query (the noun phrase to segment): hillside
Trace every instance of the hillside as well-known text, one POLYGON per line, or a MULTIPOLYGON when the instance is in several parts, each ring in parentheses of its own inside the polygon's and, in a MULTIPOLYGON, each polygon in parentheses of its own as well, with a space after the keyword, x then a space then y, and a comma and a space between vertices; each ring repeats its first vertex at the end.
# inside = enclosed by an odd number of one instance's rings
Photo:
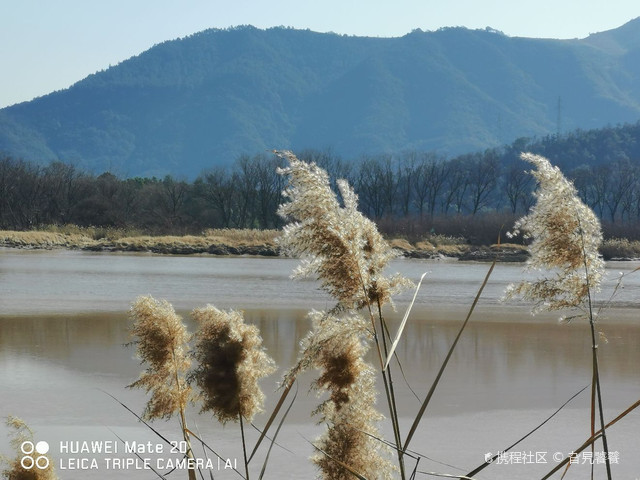
POLYGON ((448 28, 433 32, 416 31, 399 38, 362 38, 283 28, 261 30, 251 27, 205 31, 182 39, 167 41, 102 72, 87 77, 66 90, 0 110, 0 152, 34 161, 64 160, 94 172, 111 171, 123 176, 176 174, 194 177, 204 168, 233 162, 238 155, 259 153, 272 148, 329 148, 348 159, 364 153, 396 152, 409 149, 432 150, 451 155, 509 143, 518 137, 544 136, 556 132, 600 127, 610 123, 635 122, 640 118, 640 18, 611 31, 594 34, 583 40, 549 40, 508 37, 497 31, 448 28))

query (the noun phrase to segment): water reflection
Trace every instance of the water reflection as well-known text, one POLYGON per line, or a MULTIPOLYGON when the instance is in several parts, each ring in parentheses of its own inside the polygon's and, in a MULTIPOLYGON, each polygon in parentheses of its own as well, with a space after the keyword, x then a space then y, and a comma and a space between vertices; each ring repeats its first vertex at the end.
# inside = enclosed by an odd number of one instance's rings
MULTIPOLYGON (((284 259, 228 259, 80 254, 76 252, 0 252, 0 309, 0 359, 1 413, 21 416, 48 438, 113 438, 112 428, 127 438, 138 439, 150 433, 104 392, 109 392, 139 413, 147 400, 143 392, 124 388, 138 377, 141 367, 129 343, 127 307, 134 295, 148 293, 171 300, 185 318, 192 332, 195 328, 188 315, 190 309, 212 301, 222 308, 244 308, 247 320, 259 326, 267 349, 282 369, 262 384, 272 407, 279 395, 272 392, 282 370, 296 362, 299 343, 310 327, 305 317, 307 309, 332 307, 331 301, 317 291, 316 282, 292 282, 287 275, 296 261, 284 259)), ((499 266, 450 362, 419 431, 415 448, 451 464, 473 467, 482 462, 485 448, 495 451, 516 440, 591 380, 591 346, 586 322, 559 326, 554 315, 531 317, 526 306, 498 304, 505 285, 520 277, 520 266, 499 266)), ((399 261, 393 265, 412 278, 431 270, 397 351, 407 382, 422 400, 467 311, 488 266, 399 261)), ((605 405, 609 419, 640 397, 640 326, 637 308, 621 308, 638 300, 639 279, 632 280, 600 326, 609 342, 601 342, 599 353, 605 405)), ((315 432, 310 414, 320 401, 308 391, 311 374, 301 379, 298 397, 281 438, 294 457, 283 451, 274 452, 274 468, 300 479, 315 476, 306 459, 311 452, 305 439, 313 439, 315 432)), ((559 419, 522 448, 571 449, 583 442, 588 431, 588 391, 572 403, 559 419)), ((610 443, 627 457, 622 472, 628 479, 640 469, 632 454, 640 448, 637 432, 640 412, 634 414, 612 430, 610 443)), ((233 425, 223 429, 193 408, 190 413, 204 433, 226 446, 239 439, 233 425)), ((405 431, 419 404, 397 368, 394 376, 405 431)), ((532 470, 523 471, 493 471, 487 478, 532 478, 532 470)), ((90 478, 123 478, 113 472, 100 472, 90 478)), ((174 423, 160 423, 158 429, 175 433, 174 423)), ((87 478, 80 472, 65 472, 64 479, 87 478)), ((389 314, 391 332, 397 327, 399 314, 389 314)), ((0 434, 0 452, 7 452, 7 438, 0 434)), ((143 474, 128 472, 127 478, 149 478, 143 474)), ((613 266, 630 271, 632 263, 613 266)), ((399 307, 406 303, 406 296, 398 300, 399 307)))
MULTIPOLYGON (((567 325, 558 325, 552 322, 488 322, 480 316, 471 321, 454 353, 434 405, 437 413, 449 413, 452 409, 505 408, 528 408, 534 406, 551 406, 562 403, 568 393, 590 382, 591 348, 588 326, 583 322, 567 325), (474 396, 460 395, 472 388, 474 396), (449 399, 458 396, 454 406, 449 399)), ((39 395, 38 386, 51 381, 51 368, 65 371, 71 385, 82 389, 88 379, 110 377, 110 384, 124 386, 137 377, 140 368, 132 347, 124 347, 129 341, 127 314, 87 314, 68 316, 9 317, 1 319, 0 352, 0 384, 17 388, 34 388, 33 395, 39 395)), ((414 390, 423 391, 432 380, 459 328, 459 321, 432 319, 424 312, 411 320, 397 350, 407 380, 414 390)), ((637 326, 622 323, 602 327, 609 342, 600 345, 601 373, 604 382, 614 385, 617 392, 640 390, 637 366, 640 362, 640 337, 637 326)), ((260 328, 266 347, 281 367, 293 365, 297 357, 299 343, 310 327, 303 310, 250 310, 245 312, 247 320, 260 328)), ((408 389, 404 391, 401 401, 409 407, 415 401, 408 389)), ((186 312, 182 312, 191 331, 196 328, 186 312)), ((392 332, 397 323, 396 319, 391 321, 392 332)), ((63 387, 58 376, 55 386, 63 387)))
MULTIPOLYGON (((478 318, 473 320, 462 338, 424 420, 417 438, 416 448, 450 464, 472 466, 481 462, 483 449, 504 446, 535 425, 590 380, 590 346, 586 325, 559 326, 552 322, 499 322, 478 318)), ((143 392, 124 389, 139 375, 140 367, 131 349, 123 346, 129 339, 127 318, 124 312, 119 314, 3 318, 0 322, 0 383, 3 387, 2 413, 22 416, 49 439, 85 438, 112 438, 102 424, 129 438, 145 438, 149 433, 103 391, 111 393, 140 413, 146 400, 143 392)), ((637 367, 640 362, 640 337, 635 325, 617 324, 606 328, 609 343, 602 345, 600 352, 606 405, 609 418, 640 397, 640 384, 637 367)), ((407 381, 422 398, 457 331, 459 322, 422 317, 412 320, 397 350, 407 381)), ((246 312, 247 320, 259 326, 269 352, 280 365, 290 365, 296 360, 298 344, 309 328, 302 310, 252 310, 246 312)), ((274 468, 299 469, 299 479, 314 475, 305 459, 310 453, 299 440, 302 431, 309 440, 316 435, 309 412, 320 402, 314 394, 306 394, 311 376, 302 379, 298 398, 282 440, 295 454, 293 461, 285 451, 274 455, 274 468)), ((582 442, 588 427, 588 394, 583 394, 543 438, 544 447, 570 448, 582 442)), ((222 430, 207 417, 197 421, 203 433, 233 452, 237 444, 237 433, 233 427, 222 430)), ((637 419, 631 419, 610 436, 620 451, 636 448, 637 419)), ((407 413, 403 429, 408 429, 409 418, 419 405, 396 370, 400 411, 407 413)), ((271 379, 264 383, 271 409, 277 397, 272 391, 271 379)), ((531 468, 520 476, 512 472, 490 478, 531 478, 531 468)), ((175 435, 175 424, 160 422, 159 429, 175 435)), ((113 472, 98 472, 90 478, 121 478, 113 472)), ((65 478, 87 478, 80 472, 65 472, 65 478)), ((1 438, 0 447, 6 452, 6 438, 1 438)), ((531 448, 540 448, 539 443, 533 443, 531 448)), ((133 479, 145 476, 127 475, 133 479)))

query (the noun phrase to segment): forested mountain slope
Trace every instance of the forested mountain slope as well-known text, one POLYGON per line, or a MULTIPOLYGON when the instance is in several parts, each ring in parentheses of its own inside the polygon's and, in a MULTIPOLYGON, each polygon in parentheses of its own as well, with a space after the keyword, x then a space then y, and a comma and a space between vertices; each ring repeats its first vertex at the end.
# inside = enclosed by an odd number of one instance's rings
POLYGON ((640 18, 617 29, 576 40, 549 40, 508 37, 497 31, 448 28, 433 32, 414 31, 400 38, 363 38, 281 28, 262 30, 251 27, 204 31, 179 40, 167 41, 113 67, 85 78, 66 90, 0 110, 0 152, 42 163, 57 159, 97 173, 108 170, 122 176, 175 174, 193 178, 205 168, 232 163, 241 154, 253 155, 271 149, 329 148, 345 158, 356 158, 362 154, 392 153, 410 150, 431 150, 450 155, 502 145, 522 136, 532 137, 640 120, 640 18))

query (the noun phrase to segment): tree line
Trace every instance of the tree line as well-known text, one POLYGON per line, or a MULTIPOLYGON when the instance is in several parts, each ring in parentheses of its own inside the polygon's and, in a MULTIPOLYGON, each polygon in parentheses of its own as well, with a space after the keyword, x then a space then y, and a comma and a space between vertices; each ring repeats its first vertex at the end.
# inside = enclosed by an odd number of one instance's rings
MULTIPOLYGON (((44 166, 7 156, 0 157, 0 228, 18 230, 33 229, 43 225, 62 224, 140 229, 153 234, 175 234, 198 233, 207 228, 279 228, 283 222, 276 213, 286 181, 276 172, 283 162, 276 155, 260 154, 255 156, 242 155, 229 167, 216 167, 203 172, 192 182, 169 175, 162 178, 120 178, 108 172, 96 175, 83 171, 71 164, 57 162, 44 166)), ((433 152, 410 151, 397 155, 366 155, 355 161, 346 161, 329 151, 306 150, 297 153, 300 159, 315 162, 328 171, 332 179, 346 178, 358 193, 361 211, 389 230, 401 230, 418 235, 427 232, 468 235, 464 226, 491 217, 513 219, 527 211, 532 203, 533 179, 525 171, 527 166, 517 159, 527 141, 521 140, 509 146, 448 158, 433 152), (457 232, 451 225, 460 225, 457 232)), ((640 160, 621 157, 598 165, 581 164, 564 173, 574 181, 582 198, 606 223, 610 230, 638 231, 640 223, 640 160)))

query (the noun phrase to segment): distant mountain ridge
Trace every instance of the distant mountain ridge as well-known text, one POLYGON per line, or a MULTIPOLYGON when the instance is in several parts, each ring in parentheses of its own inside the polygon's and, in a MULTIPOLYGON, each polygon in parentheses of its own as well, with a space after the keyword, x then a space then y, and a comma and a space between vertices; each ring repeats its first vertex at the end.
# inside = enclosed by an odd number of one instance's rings
POLYGON ((498 146, 522 136, 539 136, 580 128, 587 129, 640 120, 640 17, 616 29, 577 40, 556 40, 510 37, 491 29, 444 28, 434 32, 415 31, 398 38, 351 37, 285 28, 262 30, 250 26, 221 30, 207 30, 182 39, 164 42, 107 70, 89 76, 68 89, 0 110, 0 151, 42 163, 54 159, 69 161, 95 172, 109 170, 124 176, 176 174, 192 176, 211 166, 229 164, 240 154, 252 154, 275 148, 329 148, 345 157, 417 149, 452 154, 498 146))

